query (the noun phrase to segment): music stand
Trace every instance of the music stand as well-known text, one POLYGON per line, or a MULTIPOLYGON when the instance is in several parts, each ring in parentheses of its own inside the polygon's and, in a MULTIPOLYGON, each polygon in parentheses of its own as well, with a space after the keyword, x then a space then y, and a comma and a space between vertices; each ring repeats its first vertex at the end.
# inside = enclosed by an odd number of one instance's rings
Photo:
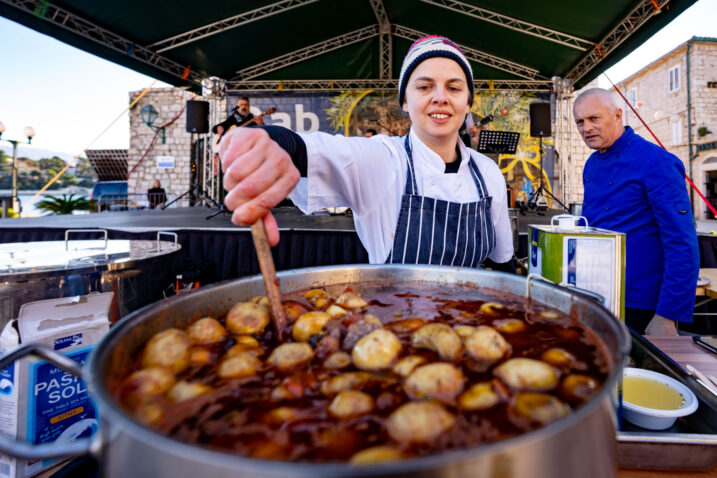
MULTIPOLYGON (((528 200, 527 204, 527 208, 531 209, 535 208, 537 211, 537 204, 541 194, 551 197, 555 201, 564 209, 569 213, 569 209, 557 198, 549 191, 543 186, 542 178, 543 176, 543 150, 542 135, 539 138, 540 167, 539 180, 539 187, 533 192, 528 200)), ((543 215, 542 212, 538 214, 543 215)))
POLYGON ((482 153, 505 154, 515 154, 520 136, 520 133, 504 131, 499 131, 481 130, 479 134, 477 149, 477 151, 482 153))

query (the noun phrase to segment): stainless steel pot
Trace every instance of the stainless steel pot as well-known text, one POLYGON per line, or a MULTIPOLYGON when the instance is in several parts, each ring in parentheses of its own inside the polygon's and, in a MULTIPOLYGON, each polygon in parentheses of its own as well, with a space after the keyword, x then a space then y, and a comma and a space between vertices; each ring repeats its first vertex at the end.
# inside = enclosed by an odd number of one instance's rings
POLYGON ((17 317, 20 307, 26 302, 88 294, 92 292, 115 292, 109 314, 111 322, 115 322, 127 314, 161 298, 163 290, 173 283, 175 276, 173 262, 175 253, 181 249, 175 233, 159 232, 156 241, 144 240, 108 240, 107 231, 100 229, 66 230, 64 241, 46 241, 0 244, 0 329, 10 320, 17 317), (76 240, 77 233, 104 235, 103 239, 76 240), (173 241, 159 241, 162 235, 171 237, 173 241))
MULTIPOLYGON (((67 445, 52 444, 34 448, 28 444, 19 444, 0 436, 0 452, 28 458, 48 458, 88 452, 98 458, 103 477, 171 477, 175 478, 218 477, 301 477, 376 476, 447 477, 484 476, 549 478, 576 476, 591 478, 615 476, 617 471, 615 411, 614 401, 617 379, 629 351, 630 341, 628 331, 609 312, 592 299, 545 282, 525 279, 519 276, 473 269, 456 269, 428 266, 382 265, 328 267, 286 271, 278 274, 282 290, 289 291, 322 285, 367 281, 396 281, 410 288, 410 282, 426 282, 447 287, 459 283, 524 295, 527 289, 533 299, 572 315, 590 327, 604 341, 614 367, 598 395, 574 413, 545 427, 505 441, 463 450, 377 466, 355 467, 344 464, 289 463, 244 458, 176 441, 139 424, 119 406, 111 394, 126 369, 152 334, 169 327, 184 327, 197 317, 224 312, 235 302, 264 294, 264 285, 260 276, 215 285, 156 303, 132 314, 113 327, 96 348, 82 374, 100 411, 102 425, 99 433, 90 439, 67 445)), ((79 368, 61 355, 54 362, 75 374, 79 368)), ((19 351, 0 361, 0 368, 23 352, 19 351)), ((57 356, 51 351, 41 351, 45 357, 57 356)))

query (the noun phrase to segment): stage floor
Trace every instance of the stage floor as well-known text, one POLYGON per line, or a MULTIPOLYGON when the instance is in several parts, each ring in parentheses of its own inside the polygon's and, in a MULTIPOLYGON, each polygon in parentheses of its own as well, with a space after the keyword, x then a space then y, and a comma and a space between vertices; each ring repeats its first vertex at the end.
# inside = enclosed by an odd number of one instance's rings
MULTIPOLYGON (((0 219, 0 243, 9 243, 64 240, 66 229, 107 229, 109 239, 155 240, 159 231, 174 232, 183 249, 177 257, 177 274, 189 275, 188 268, 203 269, 203 284, 260 273, 255 255, 249 227, 234 226, 229 215, 220 214, 210 219, 206 218, 218 210, 202 207, 107 212, 79 215, 46 216, 34 218, 0 219)), ((352 216, 305 215, 295 207, 284 207, 273 210, 280 230, 280 243, 272 249, 277 271, 316 266, 368 263, 368 255, 357 236, 352 216)), ((543 215, 538 215, 533 212, 518 216, 518 228, 520 235, 518 258, 527 256, 527 224, 547 224, 552 216, 561 212, 552 210, 543 215)), ((72 239, 97 239, 97 233, 77 232, 72 239)), ((162 240, 170 240, 164 235, 162 240)))
MULTIPOLYGON (((79 215, 65 215, 24 218, 0 219, 0 230, 17 228, 26 229, 32 228, 53 229, 82 229, 95 228, 136 233, 158 231, 199 230, 246 231, 250 228, 232 225, 229 214, 220 214, 210 219, 206 218, 218 210, 202 207, 188 207, 186 208, 169 208, 165 210, 146 210, 107 212, 79 215)), ((280 230, 327 231, 355 232, 352 216, 336 215, 305 215, 296 207, 282 207, 273 210, 280 230)), ((530 210, 526 215, 518 215, 518 233, 527 233, 528 224, 549 224, 552 216, 563 213, 558 210, 548 210, 545 215, 539 215, 530 210)), ((0 242, 9 242, 4 239, 0 232, 0 242)))
MULTIPOLYGON (((155 209, 95 213, 79 215, 65 215, 24 218, 0 219, 0 229, 11 228, 47 228, 76 229, 97 228, 120 231, 132 232, 171 231, 192 229, 211 230, 249 230, 249 227, 241 227, 233 225, 228 214, 218 214, 210 219, 206 218, 218 210, 214 208, 198 207, 155 209)), ((321 231, 329 230, 340 231, 354 231, 353 218, 348 216, 305 215, 295 207, 283 207, 272 210, 282 231, 298 229, 321 231)))

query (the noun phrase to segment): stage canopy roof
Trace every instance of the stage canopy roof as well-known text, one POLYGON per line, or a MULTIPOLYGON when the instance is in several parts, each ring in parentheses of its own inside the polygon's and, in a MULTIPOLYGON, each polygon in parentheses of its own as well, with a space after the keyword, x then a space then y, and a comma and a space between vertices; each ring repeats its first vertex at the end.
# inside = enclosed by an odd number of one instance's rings
POLYGON ((202 80, 210 76, 224 79, 232 90, 273 89, 395 89, 402 59, 413 41, 427 34, 446 35, 461 46, 473 65, 477 89, 549 91, 554 75, 565 80, 555 87, 581 87, 642 43, 696 0, 620 0, 581 2, 569 0, 465 0, 218 0, 198 2, 194 0, 134 0, 112 1, 82 0, 0 0, 0 15, 86 51, 174 85, 199 89, 202 80))

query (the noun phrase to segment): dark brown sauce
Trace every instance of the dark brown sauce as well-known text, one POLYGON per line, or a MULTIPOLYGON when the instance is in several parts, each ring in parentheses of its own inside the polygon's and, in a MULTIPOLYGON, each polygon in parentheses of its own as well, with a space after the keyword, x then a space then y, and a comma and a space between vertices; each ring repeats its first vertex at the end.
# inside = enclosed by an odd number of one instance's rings
MULTIPOLYGON (((165 399, 157 398, 167 417, 156 425, 159 430, 175 438, 250 457, 303 461, 347 461, 359 450, 388 443, 402 449, 406 456, 419 456, 451 449, 465 448, 508 438, 525 432, 533 426, 518 426, 509 419, 506 401, 483 411, 464 411, 454 404, 445 406, 457 419, 454 427, 429 444, 413 445, 394 442, 386 431, 385 420, 397 407, 410 401, 402 389, 403 379, 389 370, 379 374, 383 379, 374 381, 359 389, 375 398, 376 407, 371 413, 355 418, 341 420, 331 416, 326 410, 333 397, 325 397, 320 391, 322 381, 345 372, 359 370, 352 365, 340 370, 325 369, 317 355, 308 366, 285 375, 268 368, 256 378, 227 380, 217 376, 216 366, 223 353, 236 342, 233 337, 207 347, 211 354, 211 364, 202 366, 191 366, 178 375, 177 379, 209 385, 215 390, 206 395, 174 404, 165 399), (281 384, 294 394, 294 399, 277 402, 270 401, 271 392, 281 384), (272 420, 272 411, 280 407, 290 407, 295 415, 291 420, 272 420)), ((496 320, 512 318, 525 322, 525 331, 503 335, 512 347, 511 357, 539 358, 549 348, 560 347, 573 354, 580 365, 571 372, 587 375, 603 383, 612 366, 601 342, 594 333, 563 313, 553 319, 540 318, 539 313, 550 309, 538 304, 529 304, 521 297, 458 286, 448 288, 411 284, 412 292, 407 293, 387 284, 363 284, 350 286, 370 303, 363 311, 379 318, 387 329, 395 331, 403 346, 400 356, 419 355, 431 362, 444 361, 433 351, 411 347, 412 332, 391 328, 392 323, 408 319, 423 319, 426 323, 441 322, 450 325, 492 325, 496 320), (499 302, 506 306, 495 315, 482 314, 479 307, 488 301, 499 302)), ((466 378, 466 390, 471 384, 496 380, 493 371, 496 364, 483 369, 471 366, 471 360, 465 356, 454 365, 460 367, 466 378)), ((301 291, 283 296, 285 303, 300 309, 314 310, 301 291)), ((277 344, 270 326, 258 339, 265 352, 260 359, 265 360, 277 344)), ((325 288, 333 299, 346 289, 345 284, 325 288)), ((356 315, 350 313, 341 320, 343 332, 356 315)), ((125 407, 132 408, 131 400, 122 397, 125 407)), ((292 319, 285 332, 291 338, 292 319)), ((223 323, 225 317, 215 317, 223 323)))

